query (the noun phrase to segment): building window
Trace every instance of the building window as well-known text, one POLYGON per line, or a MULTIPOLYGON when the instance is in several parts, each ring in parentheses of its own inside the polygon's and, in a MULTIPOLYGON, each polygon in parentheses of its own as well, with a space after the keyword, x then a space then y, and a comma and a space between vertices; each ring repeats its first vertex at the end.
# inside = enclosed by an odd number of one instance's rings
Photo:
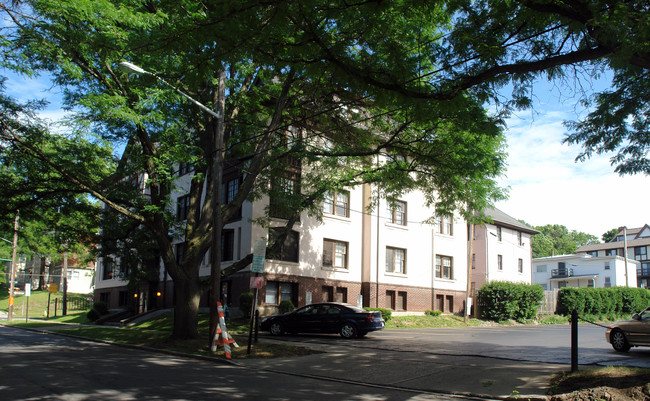
POLYGON ((519 246, 523 246, 523 243, 522 232, 518 231, 517 234, 517 238, 518 244, 519 246))
POLYGON ((518 271, 519 273, 523 273, 523 259, 519 258, 518 261, 518 271))
POLYGON ((647 254, 647 247, 645 246, 641 246, 639 247, 635 247, 634 250, 634 259, 638 261, 644 260, 648 259, 647 254))
MULTIPOLYGON (((282 243, 276 248, 273 247, 267 248, 266 255, 266 259, 271 259, 298 263, 299 257, 299 236, 298 232, 291 230, 287 234, 282 243)), ((269 228, 269 245, 273 245, 279 238, 284 231, 284 228, 269 228)))
POLYGON ((223 184, 222 197, 222 203, 227 204, 233 201, 234 197, 237 195, 239 188, 241 177, 237 177, 232 179, 228 180, 223 184))
POLYGON ((283 301, 288 300, 295 304, 297 304, 295 297, 296 292, 294 283, 267 281, 266 286, 265 303, 275 305, 279 305, 283 301))
POLYGON ((387 247, 386 250, 386 272, 397 273, 406 274, 406 249, 387 247))
POLYGON ((502 271, 503 269, 503 259, 502 255, 498 255, 498 260, 497 265, 498 271, 502 271))
POLYGON ((436 255, 436 278, 453 279, 453 260, 451 256, 436 255))
POLYGON ((547 272, 547 266, 545 265, 537 265, 536 268, 536 272, 541 273, 543 273, 547 272))
POLYGON ((345 303, 347 303, 347 288, 343 287, 337 287, 336 290, 336 302, 345 303))
POLYGON ((323 267, 330 267, 341 268, 348 269, 348 243, 334 240, 324 239, 323 242, 323 267))
POLYGON ((476 268, 476 254, 472 254, 472 262, 471 267, 474 271, 476 268))
POLYGON ((500 226, 498 226, 496 227, 497 231, 497 239, 500 243, 502 240, 502 227, 500 226))
POLYGON ((190 200, 190 196, 188 195, 184 195, 186 196, 181 196, 177 198, 177 219, 181 221, 186 220, 188 216, 189 210, 190 200))
POLYGON ((606 288, 610 288, 611 286, 611 281, 610 277, 605 277, 604 280, 605 278, 604 287, 606 288))
POLYGON ((558 281, 558 288, 562 288, 567 287, 567 281, 558 281))
POLYGON ((300 193, 300 175, 298 172, 286 171, 283 175, 273 178, 271 182, 271 188, 269 208, 270 208, 270 216, 275 218, 288 219, 293 215, 294 211, 293 204, 295 195, 300 193))
POLYGON ((179 176, 182 176, 194 171, 194 167, 193 164, 184 162, 180 162, 182 163, 179 163, 179 168, 178 172, 179 176))
POLYGON ((401 311, 407 310, 407 293, 405 292, 399 292, 397 293, 396 306, 396 310, 403 310, 401 311))
POLYGON ((604 269, 605 270, 610 270, 610 262, 605 262, 604 269))
POLYGON ((322 289, 322 302, 332 302, 333 300, 334 288, 331 286, 323 286, 322 289))
POLYGON ((622 254, 623 253, 618 251, 620 250, 616 249, 609 249, 605 251, 605 256, 617 256, 622 254))
POLYGON ((390 217, 389 219, 390 223, 398 225, 407 226, 407 215, 406 202, 402 201, 395 201, 393 205, 389 205, 388 213, 390 217))
POLYGON ((588 279, 587 286, 587 287, 592 288, 594 288, 594 280, 592 279, 588 279))
POLYGON ((386 306, 388 309, 395 310, 396 303, 396 299, 395 292, 396 291, 388 290, 386 292, 386 306))
POLYGON ((113 262, 111 258, 104 258, 103 263, 103 270, 102 279, 104 280, 108 280, 113 278, 113 273, 114 275, 113 268, 114 270, 113 263, 113 262))
POLYGON ((453 235, 453 220, 452 216, 444 215, 443 216, 439 216, 436 221, 437 225, 436 229, 438 233, 448 235, 453 235))
POLYGON ((230 229, 226 230, 223 230, 222 235, 222 261, 229 261, 233 260, 234 256, 234 230, 230 229))
POLYGON ((598 252, 596 249, 595 251, 591 251, 585 252, 589 255, 593 257, 598 257, 598 252))
POLYGON ((323 207, 323 212, 329 214, 335 215, 343 217, 349 217, 349 209, 350 203, 349 196, 350 198, 349 192, 345 191, 330 191, 325 194, 325 197, 323 207))

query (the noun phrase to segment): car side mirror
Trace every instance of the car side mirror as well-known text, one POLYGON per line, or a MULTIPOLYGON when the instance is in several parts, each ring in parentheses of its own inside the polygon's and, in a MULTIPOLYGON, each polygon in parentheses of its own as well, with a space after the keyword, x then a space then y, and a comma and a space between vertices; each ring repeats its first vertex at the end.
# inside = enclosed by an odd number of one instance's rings
POLYGON ((640 315, 637 313, 635 314, 631 317, 635 320, 640 320, 640 315))

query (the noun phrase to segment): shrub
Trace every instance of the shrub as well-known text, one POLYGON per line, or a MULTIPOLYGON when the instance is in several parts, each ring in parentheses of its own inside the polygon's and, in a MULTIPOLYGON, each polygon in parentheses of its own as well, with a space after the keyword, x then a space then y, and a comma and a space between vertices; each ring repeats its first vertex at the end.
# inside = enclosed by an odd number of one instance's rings
POLYGON ((639 288, 618 287, 610 288, 590 288, 586 287, 574 288, 568 288, 566 287, 561 289, 558 295, 558 300, 557 313, 563 315, 569 315, 574 308, 580 316, 588 318, 600 318, 605 317, 610 320, 614 320, 618 317, 628 314, 635 313, 647 307, 650 303, 650 290, 639 288))
POLYGON ((239 299, 239 306, 241 310, 245 317, 250 317, 251 309, 253 304, 254 294, 251 292, 248 292, 240 294, 239 299))
POLYGON ((523 321, 536 318, 543 295, 543 290, 541 286, 516 283, 495 281, 485 285, 478 291, 478 301, 481 307, 481 316, 486 319, 500 322, 510 320, 523 321))
POLYGON ((425 313, 425 315, 434 316, 434 317, 439 316, 442 314, 442 311, 438 310, 426 310, 425 313))
POLYGON ((279 312, 282 314, 290 312, 294 310, 295 308, 294 304, 289 300, 283 300, 279 305, 279 312))
POLYGON ((95 308, 91 309, 87 312, 86 316, 88 319, 88 320, 93 322, 97 320, 101 317, 99 312, 95 308))
POLYGON ((108 314, 109 310, 107 304, 104 302, 99 301, 93 303, 93 306, 91 310, 95 310, 100 316, 108 314))
POLYGON ((364 307, 365 310, 372 311, 380 311, 383 319, 386 321, 390 320, 392 317, 392 311, 388 309, 382 308, 376 308, 364 307))

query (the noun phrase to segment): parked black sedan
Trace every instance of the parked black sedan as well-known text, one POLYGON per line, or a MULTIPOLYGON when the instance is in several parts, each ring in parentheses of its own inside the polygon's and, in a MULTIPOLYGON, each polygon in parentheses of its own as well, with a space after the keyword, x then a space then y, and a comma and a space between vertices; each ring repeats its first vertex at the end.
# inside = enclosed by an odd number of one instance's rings
POLYGON ((280 335, 284 333, 338 333, 345 338, 364 337, 368 332, 384 329, 385 323, 379 311, 367 311, 350 304, 338 303, 318 303, 308 305, 282 315, 276 315, 263 318, 260 326, 261 330, 269 331, 272 335, 280 335))

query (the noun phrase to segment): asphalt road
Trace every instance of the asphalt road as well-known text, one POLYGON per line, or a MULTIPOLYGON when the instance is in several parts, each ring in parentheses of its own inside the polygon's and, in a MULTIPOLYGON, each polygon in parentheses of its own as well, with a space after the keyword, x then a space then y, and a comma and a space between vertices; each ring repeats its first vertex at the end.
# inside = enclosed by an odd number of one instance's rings
MULTIPOLYGON (((571 365, 571 332, 570 325, 512 326, 455 328, 385 330, 368 334, 366 338, 348 341, 350 346, 438 355, 473 356, 498 359, 571 365)), ((597 365, 601 366, 614 365, 650 367, 650 347, 636 347, 626 353, 617 353, 605 339, 605 328, 587 323, 582 323, 578 329, 578 363, 582 365, 597 365)), ((334 335, 298 335, 278 337, 283 341, 340 344, 341 339, 334 335)), ((271 335, 264 334, 267 339, 271 335)))
POLYGON ((394 388, 378 385, 363 385, 343 380, 315 378, 232 365, 213 361, 206 361, 151 352, 15 328, 0 326, 0 363, 2 370, 0 376, 0 397, 4 400, 63 400, 70 401, 91 400, 95 401, 110 400, 298 400, 409 400, 414 401, 437 400, 470 400, 475 398, 432 393, 427 391, 394 388))

